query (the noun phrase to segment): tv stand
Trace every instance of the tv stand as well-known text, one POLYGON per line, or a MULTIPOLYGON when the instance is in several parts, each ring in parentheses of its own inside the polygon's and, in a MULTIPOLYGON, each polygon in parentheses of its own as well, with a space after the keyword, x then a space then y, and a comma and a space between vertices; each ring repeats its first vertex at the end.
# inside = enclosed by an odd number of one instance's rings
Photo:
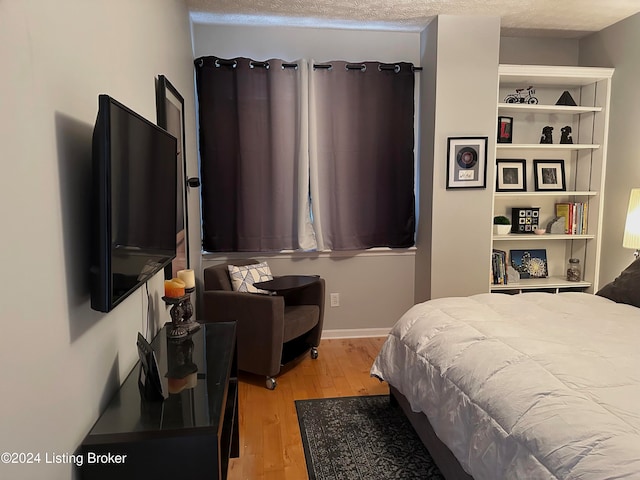
POLYGON ((138 386, 139 363, 135 366, 83 442, 81 448, 84 463, 80 468, 80 477, 84 480, 93 480, 127 478, 149 478, 154 480, 184 478, 195 479, 227 479, 228 458, 239 456, 238 401, 238 388, 235 322, 203 324, 201 329, 183 339, 169 339, 166 335, 167 325, 158 334, 152 343, 157 358, 161 379, 170 395, 164 401, 150 402, 142 399, 138 386))

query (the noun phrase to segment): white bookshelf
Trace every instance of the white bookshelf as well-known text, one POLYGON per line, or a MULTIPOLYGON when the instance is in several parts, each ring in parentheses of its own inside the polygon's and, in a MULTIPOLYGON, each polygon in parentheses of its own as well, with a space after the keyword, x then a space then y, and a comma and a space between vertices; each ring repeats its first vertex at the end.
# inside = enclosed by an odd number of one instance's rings
POLYGON ((540 208, 540 225, 543 229, 555 215, 555 204, 565 202, 582 202, 588 204, 588 231, 581 235, 553 234, 524 234, 492 235, 492 248, 504 251, 517 250, 546 250, 549 277, 524 279, 505 285, 490 284, 490 290, 516 292, 540 289, 558 291, 579 289, 591 292, 597 292, 601 244, 603 199, 606 163, 610 86, 613 69, 604 68, 521 65, 500 65, 497 116, 512 117, 512 143, 496 143, 496 159, 513 160, 525 160, 527 191, 494 192, 496 183, 494 178, 493 216, 504 215, 511 219, 511 208, 540 208), (546 160, 560 160, 564 162, 566 191, 535 191, 533 163, 535 159, 546 160), (517 89, 533 86, 538 103, 506 103, 503 99, 517 89), (569 258, 579 258, 583 276, 580 282, 567 282, 566 271, 569 258), (540 140, 544 126, 553 126, 553 144, 540 144, 540 140), (560 144, 561 129, 570 125, 574 144, 560 144), (569 91, 577 106, 555 105, 564 91, 569 91))

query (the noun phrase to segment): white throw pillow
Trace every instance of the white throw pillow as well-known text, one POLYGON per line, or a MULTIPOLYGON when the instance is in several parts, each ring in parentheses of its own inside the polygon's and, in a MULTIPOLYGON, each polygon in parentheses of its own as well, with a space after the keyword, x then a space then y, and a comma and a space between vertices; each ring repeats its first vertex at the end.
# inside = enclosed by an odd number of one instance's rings
POLYGON ((267 281, 273 279, 269 266, 265 261, 260 263, 243 266, 228 265, 228 269, 233 289, 238 292, 261 293, 271 293, 265 290, 257 289, 253 284, 257 282, 267 281))

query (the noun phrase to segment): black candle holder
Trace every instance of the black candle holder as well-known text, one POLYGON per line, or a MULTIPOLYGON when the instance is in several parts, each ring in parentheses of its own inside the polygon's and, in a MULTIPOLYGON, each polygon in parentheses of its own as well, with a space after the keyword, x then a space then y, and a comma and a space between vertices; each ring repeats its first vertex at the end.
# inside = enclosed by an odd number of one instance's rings
POLYGON ((167 305, 171 305, 170 314, 172 321, 172 326, 167 331, 167 338, 182 338, 199 329, 201 325, 192 319, 193 313, 193 308, 190 297, 195 288, 185 289, 185 295, 178 297, 169 297, 163 296, 162 298, 167 305))

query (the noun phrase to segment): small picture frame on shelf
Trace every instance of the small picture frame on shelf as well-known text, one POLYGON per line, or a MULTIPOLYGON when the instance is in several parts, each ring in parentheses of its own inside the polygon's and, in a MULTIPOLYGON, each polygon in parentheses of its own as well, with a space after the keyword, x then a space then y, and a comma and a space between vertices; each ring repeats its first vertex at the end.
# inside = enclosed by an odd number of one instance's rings
POLYGON ((448 137, 447 160, 447 180, 446 189, 471 188, 486 188, 486 173, 487 143, 488 137, 448 137))
POLYGON ((534 170, 535 188, 536 191, 565 191, 566 189, 565 179, 564 160, 534 160, 533 161, 534 170))
POLYGON ((512 134, 513 118, 506 116, 498 116, 498 128, 497 143, 512 143, 512 134))
POLYGON ((544 278, 548 277, 547 257, 546 249, 530 249, 528 250, 510 250, 509 254, 511 266, 519 273, 520 279, 537 278, 544 278))
POLYGON ((526 160, 522 159, 497 159, 496 162, 497 173, 496 180, 496 192, 512 192, 521 191, 523 192, 527 190, 526 183, 526 160))

